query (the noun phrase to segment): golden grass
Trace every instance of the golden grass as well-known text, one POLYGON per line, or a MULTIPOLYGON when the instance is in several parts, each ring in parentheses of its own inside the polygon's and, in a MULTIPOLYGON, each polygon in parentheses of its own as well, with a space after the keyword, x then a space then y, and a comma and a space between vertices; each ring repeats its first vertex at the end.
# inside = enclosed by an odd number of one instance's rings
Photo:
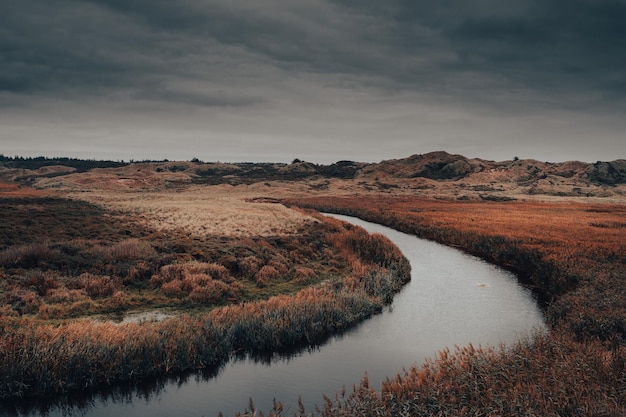
POLYGON ((201 237, 209 235, 236 236, 272 236, 296 233, 303 223, 312 221, 311 217, 278 204, 247 201, 252 194, 248 190, 240 191, 229 185, 208 187, 196 187, 176 192, 159 191, 129 192, 96 192, 73 194, 74 197, 114 210, 118 210, 142 223, 147 227, 164 232, 171 230, 182 230, 192 236, 201 237))

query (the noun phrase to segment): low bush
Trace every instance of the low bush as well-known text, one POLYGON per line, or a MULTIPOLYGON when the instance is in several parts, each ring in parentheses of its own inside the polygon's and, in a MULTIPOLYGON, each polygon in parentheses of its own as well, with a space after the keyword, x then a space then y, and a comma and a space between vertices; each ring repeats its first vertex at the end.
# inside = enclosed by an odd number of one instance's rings
POLYGON ((265 265, 255 274, 254 279, 258 287, 264 287, 268 285, 273 281, 274 281, 280 277, 279 271, 274 267, 269 265, 265 265))
POLYGON ((83 273, 78 279, 78 289, 84 289, 87 294, 92 297, 103 297, 110 296, 115 292, 121 288, 121 283, 117 280, 113 279, 108 276, 98 276, 87 273, 83 273))
POLYGON ((156 253, 153 247, 148 243, 142 240, 135 238, 123 240, 110 246, 96 245, 89 250, 98 258, 103 258, 108 261, 116 262, 123 261, 149 258, 155 255, 156 253))
POLYGON ((40 261, 54 258, 54 257, 59 255, 58 249, 52 248, 50 242, 45 241, 43 242, 35 242, 23 245, 11 246, 1 251, 0 252, 0 266, 5 267, 16 267, 29 268, 38 266, 40 261))
POLYGON ((302 267, 300 268, 295 268, 294 272, 294 276, 293 279, 298 283, 305 284, 309 282, 315 275, 315 271, 310 268, 302 267))

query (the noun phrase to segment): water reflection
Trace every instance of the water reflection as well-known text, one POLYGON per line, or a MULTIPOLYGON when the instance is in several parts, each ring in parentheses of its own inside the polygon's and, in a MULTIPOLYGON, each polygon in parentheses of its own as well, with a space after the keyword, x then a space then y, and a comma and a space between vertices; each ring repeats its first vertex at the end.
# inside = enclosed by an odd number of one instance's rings
POLYGON ((191 382, 200 383, 212 380, 219 376, 225 365, 203 369, 198 371, 147 379, 131 385, 122 384, 114 386, 108 386, 79 393, 57 396, 53 399, 45 398, 38 398, 21 401, 5 402, 0 405, 0 415, 9 417, 58 415, 67 416, 90 415, 90 411, 98 407, 102 407, 110 404, 131 405, 138 402, 148 402, 162 395, 166 388, 173 386, 180 387, 191 382))
MULTIPOLYGON (((274 351, 235 352, 228 363, 213 367, 155 378, 150 378, 134 384, 119 384, 115 386, 106 386, 78 393, 56 396, 52 398, 36 398, 25 400, 3 402, 0 406, 0 416, 13 417, 81 416, 104 415, 114 415, 99 412, 113 405, 125 407, 140 406, 163 398, 173 388, 179 391, 188 384, 206 384, 215 382, 227 367, 238 366, 248 367, 255 366, 268 368, 276 365, 287 366, 304 355, 315 356, 330 339, 334 341, 340 341, 353 330, 348 329, 336 334, 327 336, 318 344, 313 345, 307 344, 274 351)), ((245 407, 248 403, 238 403, 240 407, 245 407)))

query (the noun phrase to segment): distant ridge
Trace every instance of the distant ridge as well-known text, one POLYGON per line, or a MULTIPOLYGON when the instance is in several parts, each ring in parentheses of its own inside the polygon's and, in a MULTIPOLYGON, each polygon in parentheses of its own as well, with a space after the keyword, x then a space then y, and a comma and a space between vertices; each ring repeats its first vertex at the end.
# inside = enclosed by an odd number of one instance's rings
POLYGON ((206 163, 194 158, 190 161, 152 161, 132 162, 83 160, 71 158, 9 158, 0 155, 0 181, 17 182, 42 188, 79 188, 86 191, 92 187, 110 189, 149 189, 179 187, 191 185, 250 184, 278 181, 308 182, 312 191, 331 186, 331 182, 345 181, 344 190, 371 192, 380 191, 413 193, 429 189, 432 196, 439 191, 448 198, 468 198, 499 199, 507 195, 542 195, 588 197, 626 197, 626 160, 622 159, 606 162, 589 163, 577 161, 551 163, 528 159, 493 161, 439 151, 423 154, 415 154, 406 158, 386 160, 376 163, 341 161, 328 165, 316 164, 296 159, 290 163, 206 163))
POLYGON ((472 159, 456 154, 452 154, 442 151, 438 151, 419 155, 413 155, 404 159, 387 160, 369 166, 363 170, 368 173, 375 173, 402 178, 414 178, 421 177, 436 180, 456 180, 482 173, 499 173, 498 179, 507 181, 524 182, 552 177, 573 178, 598 184, 613 185, 626 183, 626 160, 622 159, 609 162, 600 161, 592 164, 578 161, 571 161, 555 163, 543 162, 532 159, 516 159, 496 162, 476 158, 472 159))

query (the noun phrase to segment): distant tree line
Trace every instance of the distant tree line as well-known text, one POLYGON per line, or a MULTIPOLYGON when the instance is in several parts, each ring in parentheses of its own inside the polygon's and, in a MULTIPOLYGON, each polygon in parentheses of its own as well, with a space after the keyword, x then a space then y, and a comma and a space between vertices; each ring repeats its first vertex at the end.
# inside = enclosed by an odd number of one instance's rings
POLYGON ((81 173, 96 168, 104 168, 119 167, 129 165, 129 162, 120 161, 84 159, 61 157, 50 158, 42 156, 34 157, 20 157, 22 156, 8 157, 0 154, 0 165, 9 168, 18 168, 35 170, 46 166, 61 165, 74 168, 81 173))

